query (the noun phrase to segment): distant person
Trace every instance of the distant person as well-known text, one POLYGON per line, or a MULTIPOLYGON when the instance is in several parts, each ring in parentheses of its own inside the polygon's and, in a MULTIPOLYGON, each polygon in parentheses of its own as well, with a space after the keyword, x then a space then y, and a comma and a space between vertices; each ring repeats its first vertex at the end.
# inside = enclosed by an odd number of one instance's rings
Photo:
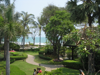
POLYGON ((42 71, 40 67, 39 69, 39 73, 42 73, 42 71))
POLYGON ((34 69, 34 71, 33 75, 37 75, 36 69, 34 69))

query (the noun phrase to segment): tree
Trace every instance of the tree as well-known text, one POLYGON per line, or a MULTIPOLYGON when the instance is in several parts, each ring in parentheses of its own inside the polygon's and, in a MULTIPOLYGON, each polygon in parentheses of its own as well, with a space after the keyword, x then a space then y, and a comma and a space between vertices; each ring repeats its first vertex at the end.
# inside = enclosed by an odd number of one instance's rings
POLYGON ((4 21, 3 22, 3 26, 1 26, 0 31, 1 32, 5 35, 4 36, 5 40, 4 38, 5 47, 4 45, 5 49, 4 47, 6 54, 5 53, 6 56, 6 75, 10 75, 10 61, 9 48, 9 43, 12 38, 16 36, 18 36, 19 32, 21 32, 21 28, 22 28, 20 23, 15 21, 13 16, 14 14, 13 8, 14 10, 14 5, 12 4, 8 6, 5 6, 5 8, 2 13, 2 14, 4 21), (20 27, 20 28, 19 29, 19 27, 20 27))
MULTIPOLYGON (((92 23, 94 22, 95 18, 97 18, 99 22, 100 18, 100 15, 98 14, 100 11, 99 12, 100 9, 99 4, 100 6, 100 1, 98 0, 70 0, 69 2, 68 0, 67 7, 67 11, 68 9, 71 14, 71 19, 76 22, 78 22, 76 23, 83 22, 87 17, 88 19, 88 24, 90 28, 91 31, 92 29, 91 30, 92 27, 92 23), (82 1, 82 3, 80 4, 77 3, 80 1, 82 1)), ((88 69, 89 73, 93 74, 91 73, 95 72, 92 70, 92 66, 88 66, 88 69)), ((89 55, 88 53, 88 59, 89 57, 91 58, 94 56, 90 56, 93 54, 93 50, 92 52, 91 49, 89 49, 90 53, 89 55)), ((93 64, 92 59, 91 62, 90 60, 88 64, 89 65, 90 65, 92 61, 92 65, 93 64)))
POLYGON ((33 21, 32 25, 34 25, 30 28, 32 28, 32 34, 31 32, 32 35, 33 43, 35 46, 35 37, 38 31, 38 29, 37 22, 35 21, 33 21))
POLYGON ((29 32, 29 28, 28 24, 30 24, 34 21, 33 18, 34 20, 34 15, 32 14, 28 14, 27 12, 23 12, 23 10, 21 16, 22 14, 22 20, 21 21, 23 25, 24 28, 23 33, 23 39, 22 40, 23 44, 23 48, 24 50, 25 41, 25 37, 29 32))
POLYGON ((80 23, 78 22, 83 22, 87 17, 88 19, 88 23, 89 27, 92 27, 92 23, 93 23, 95 19, 94 20, 95 17, 94 12, 95 14, 98 10, 99 5, 98 4, 97 2, 98 0, 71 0, 67 2, 67 7, 66 5, 67 10, 71 13, 71 19, 74 21, 80 23), (81 4, 78 4, 78 2, 80 2, 81 1, 81 4))
POLYGON ((41 18, 40 17, 36 18, 38 19, 38 23, 39 33, 40 38, 39 39, 39 47, 41 47, 41 31, 43 28, 44 27, 40 25, 41 23, 41 18))
MULTIPOLYGON (((88 63, 87 61, 88 65, 88 70, 87 75, 90 73, 91 74, 95 72, 95 68, 94 63, 95 63, 94 59, 95 57, 95 53, 98 51, 96 45, 99 45, 100 41, 99 35, 100 31, 99 32, 99 27, 94 27, 90 30, 88 26, 87 28, 85 24, 85 27, 79 30, 75 30, 73 31, 69 34, 66 35, 66 37, 65 35, 63 39, 66 41, 70 40, 74 42, 76 46, 77 44, 78 48, 77 51, 80 56, 81 54, 81 56, 85 54, 86 55, 88 56, 88 63)), ((86 66, 83 66, 84 70, 86 69, 84 67, 86 66)), ((82 64, 85 65, 87 64, 82 64)))
MULTIPOLYGON (((55 15, 56 11, 60 9, 56 6, 54 5, 48 5, 48 6, 44 8, 41 16, 37 18, 39 18, 39 24, 42 25, 43 28, 49 23, 50 17, 55 15)), ((44 28, 43 30, 45 31, 44 28)))
POLYGON ((58 54, 58 60, 59 58, 59 52, 61 45, 62 37, 67 34, 71 32, 74 28, 73 22, 70 20, 70 14, 68 12, 64 11, 56 11, 56 12, 55 16, 53 16, 51 17, 49 22, 46 26, 45 28, 46 34, 47 39, 51 42, 53 46, 54 54, 57 55, 58 54), (57 51, 58 49, 58 52, 57 51))

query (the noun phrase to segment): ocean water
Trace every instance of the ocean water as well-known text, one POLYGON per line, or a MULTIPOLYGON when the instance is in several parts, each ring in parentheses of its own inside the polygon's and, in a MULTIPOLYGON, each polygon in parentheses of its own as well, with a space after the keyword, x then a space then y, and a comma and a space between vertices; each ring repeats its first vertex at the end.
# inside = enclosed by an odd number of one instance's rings
MULTIPOLYGON (((28 42, 33 43, 33 41, 32 37, 27 37, 29 38, 25 38, 25 44, 29 44, 30 43, 28 42)), ((46 37, 41 37, 41 41, 41 45, 45 45, 46 43, 46 37)), ((38 45, 39 43, 39 39, 40 37, 35 37, 35 45, 38 45)), ((22 38, 22 37, 18 39, 18 44, 21 44, 22 38)))

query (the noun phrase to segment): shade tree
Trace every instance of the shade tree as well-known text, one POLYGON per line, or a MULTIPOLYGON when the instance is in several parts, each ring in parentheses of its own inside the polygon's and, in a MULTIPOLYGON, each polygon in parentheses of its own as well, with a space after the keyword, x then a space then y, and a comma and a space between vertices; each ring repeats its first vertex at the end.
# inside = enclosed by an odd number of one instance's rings
POLYGON ((70 20, 70 13, 69 13, 65 11, 56 11, 56 14, 50 18, 50 20, 48 24, 46 25, 45 30, 46 34, 46 38, 51 42, 53 46, 53 51, 54 49, 53 53, 56 55, 58 55, 58 60, 59 58, 59 51, 61 47, 61 45, 62 37, 67 34, 71 32, 74 28, 73 22, 70 20))

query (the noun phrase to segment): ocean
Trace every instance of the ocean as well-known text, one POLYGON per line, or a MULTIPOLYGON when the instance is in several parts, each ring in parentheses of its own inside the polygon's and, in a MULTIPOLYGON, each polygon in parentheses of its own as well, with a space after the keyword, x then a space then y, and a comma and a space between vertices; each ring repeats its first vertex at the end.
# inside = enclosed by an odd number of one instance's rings
MULTIPOLYGON (((32 37, 27 37, 29 38, 25 38, 25 44, 29 44, 30 43, 28 42, 33 43, 33 41, 32 37)), ((41 45, 45 45, 46 43, 46 37, 41 37, 41 41, 41 45)), ((40 37, 35 37, 35 45, 38 45, 39 43, 39 39, 40 37)), ((18 42, 17 43, 21 45, 22 37, 17 40, 18 42)))

